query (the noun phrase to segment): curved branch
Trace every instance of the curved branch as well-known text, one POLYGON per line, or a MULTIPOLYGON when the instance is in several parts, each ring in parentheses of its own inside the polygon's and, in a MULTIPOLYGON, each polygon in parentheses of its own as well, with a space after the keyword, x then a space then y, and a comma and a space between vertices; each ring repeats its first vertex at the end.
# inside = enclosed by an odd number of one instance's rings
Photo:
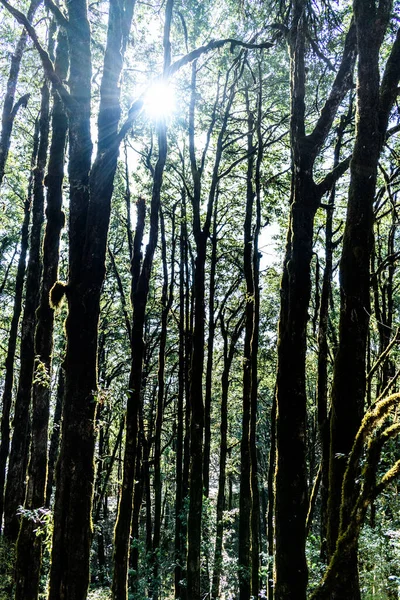
POLYGON ((272 41, 264 42, 258 44, 245 42, 231 38, 227 38, 219 40, 214 40, 203 46, 199 47, 188 53, 181 58, 172 63, 165 75, 171 77, 174 74, 184 66, 194 61, 204 54, 216 49, 218 49, 228 44, 231 44, 231 53, 236 46, 247 49, 265 49, 270 48, 274 45, 272 41))
POLYGON ((40 56, 45 74, 56 89, 60 95, 67 109, 71 107, 74 101, 56 73, 52 62, 48 53, 43 47, 40 42, 34 27, 30 23, 26 16, 7 2, 7 0, 0 0, 0 2, 14 17, 20 24, 24 26, 34 45, 40 56))
POLYGON ((316 190, 317 198, 321 199, 324 194, 330 191, 335 182, 348 170, 352 156, 350 155, 342 161, 319 182, 316 186, 316 190))
MULTIPOLYGON (((219 40, 215 40, 188 53, 181 58, 172 63, 165 71, 162 75, 158 75, 152 82, 171 77, 183 67, 197 59, 204 54, 228 44, 231 44, 231 52, 236 46, 247 49, 265 49, 273 46, 273 42, 265 42, 258 44, 245 42, 231 38, 226 38, 219 40)), ((145 91, 132 105, 129 110, 127 119, 123 124, 118 134, 118 143, 120 143, 131 127, 143 108, 145 91)), ((3 3, 7 0, 0 0, 3 3)))
POLYGON ((20 107, 26 108, 31 94, 27 93, 18 99, 18 100, 15 104, 11 112, 11 118, 14 119, 20 107))
POLYGON ((53 1, 54 0, 45 0, 45 6, 51 11, 55 18, 59 26, 65 28, 66 30, 69 26, 69 22, 68 20, 63 14, 59 8, 53 1))

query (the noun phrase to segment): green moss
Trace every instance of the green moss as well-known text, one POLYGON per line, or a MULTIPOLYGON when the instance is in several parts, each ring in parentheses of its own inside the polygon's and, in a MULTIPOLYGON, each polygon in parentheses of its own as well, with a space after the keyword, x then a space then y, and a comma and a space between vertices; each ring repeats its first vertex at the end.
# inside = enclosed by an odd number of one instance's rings
POLYGON ((61 281, 57 281, 50 290, 49 297, 50 306, 54 309, 59 308, 67 292, 67 284, 61 281))

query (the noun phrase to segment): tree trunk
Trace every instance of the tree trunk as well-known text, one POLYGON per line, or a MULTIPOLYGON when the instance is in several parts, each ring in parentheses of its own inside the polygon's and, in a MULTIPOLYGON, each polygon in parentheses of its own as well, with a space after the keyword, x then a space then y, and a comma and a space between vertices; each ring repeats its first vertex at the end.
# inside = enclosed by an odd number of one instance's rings
POLYGON ((122 50, 125 27, 130 28, 130 19, 123 23, 128 5, 123 8, 116 0, 110 1, 109 18, 103 75, 100 90, 100 104, 98 120, 98 149, 96 159, 91 169, 92 142, 90 132, 91 68, 90 34, 86 1, 77 0, 68 5, 68 22, 67 32, 70 52, 69 100, 69 143, 70 220, 69 277, 67 295, 69 312, 66 323, 67 345, 65 364, 65 398, 60 455, 54 513, 54 527, 49 600, 80 600, 86 596, 89 579, 89 563, 92 532, 90 516, 93 496, 96 397, 97 381, 97 347, 100 295, 105 273, 105 260, 111 198, 119 148, 118 124, 120 116, 119 81, 122 65, 122 50))
POLYGON ((12 402, 12 391, 14 380, 14 364, 17 342, 18 326, 22 308, 22 299, 25 274, 26 260, 26 255, 28 250, 29 238, 30 205, 30 201, 26 200, 24 204, 24 218, 21 231, 21 238, 20 253, 17 270, 14 294, 14 302, 13 313, 10 328, 5 365, 5 376, 2 400, 1 435, 0 450, 0 530, 3 516, 4 498, 4 490, 6 475, 6 466, 9 452, 10 436, 10 417, 12 402))
POLYGON ((228 335, 222 313, 221 315, 221 331, 224 342, 224 348, 223 352, 224 360, 224 365, 221 380, 221 398, 220 421, 220 453, 219 476, 216 515, 216 532, 214 556, 214 568, 213 572, 211 596, 212 600, 217 600, 220 596, 220 582, 222 571, 222 556, 224 525, 223 514, 225 507, 226 467, 228 451, 228 399, 230 379, 229 379, 230 371, 238 339, 242 331, 243 321, 240 320, 231 336, 230 344, 228 346, 228 335))
POLYGON ((17 514, 18 508, 24 504, 26 489, 25 483, 29 452, 30 424, 30 409, 35 359, 34 340, 36 321, 36 310, 38 302, 42 270, 41 255, 41 236, 44 217, 44 190, 43 183, 47 157, 49 126, 49 91, 46 82, 41 89, 41 105, 39 123, 39 139, 37 161, 33 174, 32 226, 30 240, 30 249, 27 272, 26 295, 21 337, 21 362, 19 382, 14 414, 14 429, 11 448, 5 498, 5 522, 4 533, 9 540, 15 542, 19 531, 20 520, 17 514))
POLYGON ((252 506, 251 483, 251 466, 250 429, 252 406, 252 339, 254 327, 254 304, 253 249, 252 226, 254 196, 253 181, 254 159, 253 134, 254 120, 249 110, 248 92, 247 95, 248 126, 247 151, 249 156, 247 164, 247 187, 244 232, 243 266, 246 285, 245 330, 243 366, 243 391, 240 478, 239 529, 239 554, 238 558, 239 578, 239 594, 240 600, 250 600, 252 578, 251 577, 251 535, 252 529, 251 524, 252 506))
MULTIPOLYGON (((28 36, 25 28, 21 34, 16 47, 14 54, 12 55, 6 93, 4 97, 2 116, 2 125, 0 137, 0 187, 3 181, 10 145, 13 126, 18 111, 21 106, 26 107, 31 94, 27 94, 14 103, 17 83, 22 59, 26 46, 28 36)), ((27 15, 28 22, 31 23, 37 9, 42 0, 32 0, 29 7, 27 15)))
MULTIPOLYGON (((350 170, 351 174, 347 215, 340 268, 341 304, 339 332, 339 346, 335 361, 332 397, 331 436, 328 513, 328 553, 333 556, 338 537, 342 482, 346 465, 345 457, 349 454, 363 414, 366 385, 366 354, 370 307, 370 264, 373 236, 373 203, 375 194, 378 160, 384 140, 390 112, 396 93, 400 72, 399 58, 400 50, 400 35, 398 35, 387 63, 380 90, 379 83, 379 53, 390 16, 391 1, 378 9, 373 4, 367 5, 359 0, 355 0, 354 9, 359 57, 358 69, 356 137, 350 170)), ((341 600, 350 595, 357 600, 360 596, 358 584, 357 545, 354 545, 346 563, 346 568, 342 574, 341 590, 332 596, 336 600, 341 600)), ((352 499, 349 499, 349 506, 341 508, 345 515, 351 509, 352 499)), ((357 497, 357 486, 353 492, 357 497)))
MULTIPOLYGON (((133 320, 131 345, 132 359, 129 386, 129 394, 127 403, 125 449, 122 490, 120 498, 114 540, 114 571, 112 587, 112 592, 114 600, 124 600, 127 596, 127 578, 129 554, 129 543, 132 514, 132 499, 135 474, 135 457, 137 444, 139 408, 141 401, 142 370, 144 355, 144 345, 143 334, 148 293, 154 254, 157 245, 161 187, 167 154, 167 131, 165 123, 162 119, 158 125, 158 159, 154 172, 152 196, 150 214, 150 228, 149 239, 142 267, 139 275, 137 262, 140 256, 141 238, 139 242, 139 253, 134 254, 132 262, 132 290, 133 320), (137 277, 137 287, 133 286, 137 277)), ((173 6, 173 0, 168 0, 166 7, 166 19, 164 29, 164 71, 168 68, 171 58, 169 37, 173 6)))
MULTIPOLYGON (((333 267, 333 252, 334 248, 333 235, 333 215, 336 189, 335 184, 331 191, 327 208, 325 231, 325 265, 322 282, 321 296, 319 310, 318 347, 317 411, 318 425, 321 448, 321 485, 320 489, 321 501, 321 513, 320 528, 321 548, 320 552, 322 560, 327 561, 327 521, 328 517, 327 510, 329 479, 329 436, 328 401, 328 324, 329 302, 331 294, 331 283, 333 267)), ((352 107, 350 106, 347 117, 342 116, 338 130, 334 154, 334 169, 339 165, 342 140, 345 128, 351 117, 352 107)))
MULTIPOLYGON (((62 188, 67 122, 58 94, 55 92, 52 125, 52 139, 46 184, 48 188, 46 212, 47 221, 43 245, 43 275, 39 306, 36 314, 37 318, 35 337, 35 369, 32 393, 32 437, 25 509, 32 511, 44 507, 46 491, 48 428, 51 388, 51 363, 53 348, 53 334, 54 310, 50 303, 50 291, 58 277, 59 248, 61 231, 64 224, 64 214, 62 210, 62 188)), ((17 545, 16 582, 16 599, 34 600, 38 597, 42 549, 42 537, 35 532, 42 524, 26 518, 22 520, 17 545), (28 574, 27 564, 31 565, 28 574)), ((68 56, 65 35, 59 34, 56 69, 61 78, 65 78, 68 70, 68 56)))
POLYGON ((289 34, 291 73, 291 118, 292 180, 290 220, 281 290, 281 305, 278 344, 277 402, 277 465, 275 483, 276 584, 275 589, 275 600, 305 600, 308 574, 305 553, 305 525, 308 505, 307 492, 306 454, 306 336, 309 300, 311 291, 310 266, 313 250, 313 228, 314 218, 320 199, 340 174, 340 170, 333 171, 321 184, 316 185, 313 179, 313 165, 331 128, 337 110, 351 84, 351 76, 355 60, 355 34, 352 26, 347 35, 341 64, 328 97, 312 133, 307 136, 305 130, 305 79, 306 1, 296 0, 293 5, 292 25, 289 34))
MULTIPOLYGON (((227 94, 229 74, 229 70, 226 77, 223 100, 226 104, 219 133, 208 200, 205 220, 202 227, 200 211, 202 174, 206 149, 203 153, 201 164, 197 164, 195 144, 195 127, 194 122, 196 99, 196 71, 197 65, 195 60, 192 66, 191 96, 189 108, 189 149, 193 186, 192 202, 193 216, 193 230, 196 246, 196 255, 194 271, 194 323, 189 396, 191 413, 190 432, 190 465, 188 530, 191 532, 188 541, 187 566, 187 595, 192 600, 200 600, 201 594, 200 571, 201 538, 202 522, 203 472, 204 467, 203 450, 204 410, 202 386, 203 382, 205 325, 205 272, 207 248, 207 241, 210 234, 211 222, 219 177, 219 170, 223 149, 223 144, 234 94, 234 82, 227 94)), ((220 100, 218 91, 208 134, 210 136, 215 123, 216 105, 220 100)), ((208 588, 205 592, 210 593, 208 588)))
POLYGON ((170 285, 168 285, 168 271, 166 242, 164 216, 162 211, 160 211, 161 234, 163 273, 163 285, 161 302, 162 306, 161 329, 159 347, 158 380, 156 424, 154 455, 154 528, 152 548, 154 555, 154 571, 153 575, 154 583, 153 600, 158 600, 158 594, 159 584, 158 580, 159 574, 160 549, 161 527, 162 493, 161 470, 161 438, 163 422, 163 415, 165 391, 165 366, 168 318, 172 305, 173 300, 174 278, 175 252, 175 217, 173 212, 172 219, 171 278, 170 285))
POLYGON ((61 423, 62 409, 64 400, 65 382, 65 375, 63 366, 59 367, 56 399, 56 403, 53 420, 53 426, 50 441, 48 460, 48 469, 46 487, 46 496, 45 503, 46 509, 50 507, 55 476, 55 471, 59 450, 61 423))
POLYGON ((276 393, 274 393, 273 401, 271 411, 271 433, 268 472, 268 499, 267 522, 267 550, 268 554, 267 585, 267 596, 268 600, 274 600, 274 575, 273 570, 274 548, 275 535, 274 534, 274 511, 275 501, 274 478, 276 466, 276 393))
POLYGON ((175 599, 179 600, 184 597, 183 588, 181 584, 183 577, 184 554, 183 531, 182 523, 184 518, 184 511, 183 500, 184 494, 183 471, 184 422, 185 372, 185 263, 185 233, 184 220, 186 219, 185 208, 185 193, 183 189, 182 194, 182 206, 179 245, 180 243, 179 284, 179 355, 178 378, 177 416, 176 437, 176 492, 175 515, 175 568, 174 581, 175 599))

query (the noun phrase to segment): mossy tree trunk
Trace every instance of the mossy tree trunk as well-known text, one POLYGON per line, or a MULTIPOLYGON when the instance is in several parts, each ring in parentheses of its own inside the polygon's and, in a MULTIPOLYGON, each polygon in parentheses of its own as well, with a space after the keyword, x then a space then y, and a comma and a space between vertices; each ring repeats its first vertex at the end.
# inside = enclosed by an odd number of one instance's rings
POLYGON ((306 1, 296 0, 292 6, 292 20, 289 35, 291 82, 291 114, 290 127, 292 162, 292 174, 290 219, 281 289, 281 303, 278 345, 277 398, 277 449, 275 485, 275 534, 276 544, 275 563, 276 573, 275 600, 306 600, 307 570, 305 551, 306 532, 305 527, 308 504, 306 462, 306 380, 305 371, 308 310, 311 290, 310 267, 313 250, 313 231, 314 217, 322 196, 349 165, 346 161, 317 185, 313 178, 314 163, 330 131, 337 111, 352 82, 352 73, 355 61, 355 31, 352 25, 347 35, 341 62, 328 97, 312 132, 306 136, 305 121, 305 101, 306 1))
MULTIPOLYGON (((396 37, 380 86, 380 50, 389 20, 392 3, 384 0, 378 5, 354 0, 354 13, 357 31, 357 43, 359 56, 358 69, 356 135, 351 167, 351 174, 347 214, 340 269, 341 303, 338 352, 335 360, 332 399, 329 493, 328 550, 330 557, 334 554, 338 537, 342 482, 346 466, 345 457, 349 454, 363 414, 366 386, 366 355, 370 308, 370 262, 373 243, 373 204, 375 195, 378 161, 385 138, 390 112, 396 96, 400 72, 400 33, 396 37)), ((356 599, 360 597, 357 563, 357 545, 353 545, 343 572, 341 590, 332 596, 337 600, 351 597, 356 599)), ((348 506, 341 508, 345 513, 351 510, 352 503, 357 496, 357 487, 354 488, 354 497, 347 500, 348 506)))
MULTIPOLYGON (((48 188, 46 211, 47 221, 43 244, 43 273, 35 336, 35 368, 32 392, 32 434, 25 509, 30 511, 44 508, 45 504, 48 442, 48 429, 51 387, 51 362, 53 347, 53 334, 54 310, 50 303, 50 291, 58 277, 59 250, 61 231, 64 224, 64 214, 62 210, 62 187, 64 167, 67 120, 59 95, 54 91, 54 102, 52 122, 52 138, 48 169, 45 181, 48 188)), ((43 525, 25 517, 22 521, 17 544, 16 585, 16 599, 34 599, 38 597, 42 547, 42 538, 36 534, 36 529, 43 525), (26 565, 30 564, 29 573, 26 565)), ((66 37, 62 32, 58 38, 56 70, 62 80, 66 77, 68 69, 68 54, 66 37)))
MULTIPOLYGON (((13 127, 16 116, 20 107, 26 107, 30 96, 29 93, 21 97, 15 102, 15 96, 16 90, 22 58, 25 50, 28 37, 27 31, 24 28, 19 39, 14 53, 11 57, 11 62, 6 91, 3 102, 2 121, 0 137, 0 187, 3 182, 10 145, 13 127)), ((32 0, 28 9, 27 16, 28 22, 31 23, 36 11, 42 0, 32 0)))
MULTIPOLYGON (((331 292, 331 283, 333 268, 333 253, 334 249, 333 232, 333 216, 335 205, 336 187, 334 184, 329 196, 329 201, 326 207, 325 246, 325 265, 323 275, 318 319, 319 323, 318 332, 318 353, 317 404, 317 413, 319 436, 321 448, 321 482, 320 486, 321 508, 320 530, 321 546, 320 553, 323 560, 327 560, 327 510, 329 479, 329 428, 328 405, 328 358, 329 354, 328 341, 328 329, 329 307, 331 292)), ((344 132, 347 122, 351 119, 352 107, 350 107, 347 117, 342 116, 338 130, 334 154, 334 169, 339 165, 340 155, 344 132)))
POLYGON ((95 418, 96 410, 98 321, 100 306, 100 294, 105 272, 105 262, 111 198, 120 142, 118 126, 120 116, 119 85, 126 27, 129 31, 133 3, 121 4, 115 0, 110 1, 108 26, 103 75, 100 90, 100 105, 98 119, 98 144, 96 160, 91 168, 92 143, 90 128, 91 78, 90 30, 85 0, 76 0, 68 5, 68 22, 64 23, 68 37, 70 57, 69 96, 63 95, 68 106, 70 151, 69 156, 70 206, 69 235, 69 277, 67 295, 69 312, 66 323, 67 345, 65 363, 65 401, 63 411, 62 435, 54 511, 54 528, 49 599, 79 600, 86 596, 89 579, 89 556, 92 533, 90 516, 92 505, 94 474, 95 418))
POLYGON ((14 362, 17 345, 17 341, 18 327, 22 309, 22 301, 26 264, 26 258, 29 242, 29 226, 31 210, 29 198, 24 202, 24 218, 21 231, 20 253, 17 270, 14 293, 14 301, 13 314, 10 327, 5 364, 5 375, 2 402, 1 432, 0 451, 0 530, 2 521, 4 504, 4 490, 6 478, 6 466, 9 452, 10 436, 10 416, 12 404, 12 392, 14 380, 14 362))
POLYGON ((43 183, 47 158, 49 127, 49 91, 47 83, 44 83, 41 90, 41 105, 38 126, 39 141, 38 145, 37 162, 33 172, 33 186, 32 225, 30 237, 30 248, 27 271, 26 294, 21 336, 21 367, 14 413, 14 426, 5 495, 4 515, 5 519, 4 533, 10 541, 16 542, 19 530, 20 520, 17 514, 18 508, 24 505, 26 490, 26 475, 28 463, 30 435, 30 413, 35 357, 34 341, 36 322, 36 312, 41 282, 42 268, 41 248, 42 242, 42 229, 44 218, 44 188, 43 183))

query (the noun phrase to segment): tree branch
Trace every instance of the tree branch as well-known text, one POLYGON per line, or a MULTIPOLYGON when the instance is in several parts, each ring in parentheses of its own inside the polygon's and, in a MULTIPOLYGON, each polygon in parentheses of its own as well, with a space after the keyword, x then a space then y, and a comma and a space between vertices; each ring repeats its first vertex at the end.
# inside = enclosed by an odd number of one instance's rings
POLYGON ((70 25, 68 20, 63 14, 59 8, 53 1, 54 0, 45 0, 45 5, 53 14, 59 26, 64 28, 67 29, 70 25))
POLYGON ((21 97, 20 97, 18 101, 14 105, 10 115, 12 119, 14 119, 20 107, 26 108, 31 94, 29 93, 28 93, 21 97))
POLYGON ((395 335, 384 351, 380 355, 377 359, 367 375, 367 383, 371 382, 373 376, 379 367, 386 359, 389 356, 390 352, 394 345, 400 341, 400 329, 398 329, 395 335))
POLYGON ((318 199, 321 199, 323 195, 329 191, 337 180, 346 172, 349 167, 352 156, 350 154, 347 158, 342 161, 316 185, 316 191, 318 199))
POLYGON ((382 79, 380 90, 379 113, 379 127, 382 138, 382 144, 384 143, 389 120, 390 113, 393 105, 399 92, 398 88, 400 77, 400 28, 399 28, 388 59, 382 79))
POLYGON ((20 24, 24 26, 40 56, 45 74, 55 87, 63 101, 67 109, 73 106, 74 102, 69 93, 62 83, 55 71, 53 64, 47 51, 42 46, 38 38, 35 30, 27 18, 23 13, 16 9, 7 2, 7 0, 0 0, 0 2, 14 17, 20 24))
MULTIPOLYGON (((237 46, 242 48, 251 49, 263 49, 273 47, 273 42, 264 42, 259 44, 243 42, 232 38, 224 39, 213 41, 190 52, 170 65, 170 67, 165 70, 164 74, 158 76, 153 80, 154 82, 171 77, 179 70, 186 65, 192 62, 204 54, 213 50, 223 47, 224 45, 231 44, 231 51, 237 46)), ((128 113, 128 117, 122 125, 117 137, 119 144, 126 135, 143 108, 145 92, 131 105, 128 113)), ((6 0, 0 0, 0 2, 6 2, 6 0)))
POLYGON ((218 49, 228 44, 231 44, 231 53, 236 46, 247 49, 264 49, 271 48, 274 44, 271 42, 263 42, 259 44, 245 42, 231 38, 227 38, 219 40, 215 40, 190 52, 174 62, 169 68, 166 73, 166 76, 170 77, 183 67, 197 59, 204 54, 216 49, 218 49))
POLYGON ((357 54, 356 33, 355 23, 352 23, 346 36, 342 60, 337 74, 332 86, 330 94, 326 101, 316 125, 312 133, 306 137, 305 143, 310 147, 310 151, 315 159, 320 150, 331 128, 339 106, 348 90, 352 87, 353 73, 357 54))

